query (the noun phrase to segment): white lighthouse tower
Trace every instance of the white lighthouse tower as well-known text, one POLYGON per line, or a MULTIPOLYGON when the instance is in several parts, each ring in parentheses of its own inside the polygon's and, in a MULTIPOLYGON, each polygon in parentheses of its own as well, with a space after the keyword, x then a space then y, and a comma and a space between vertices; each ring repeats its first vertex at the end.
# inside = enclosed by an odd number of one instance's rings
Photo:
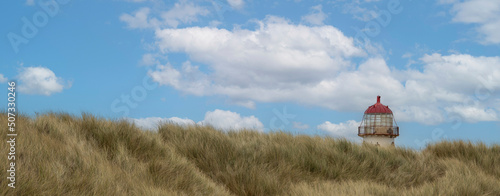
POLYGON ((378 146, 386 147, 389 146, 394 146, 394 140, 399 134, 399 127, 394 119, 393 114, 389 107, 384 105, 380 103, 380 96, 377 96, 377 103, 371 106, 365 111, 364 116, 360 125, 358 128, 358 136, 362 137, 364 143, 369 143, 378 146))

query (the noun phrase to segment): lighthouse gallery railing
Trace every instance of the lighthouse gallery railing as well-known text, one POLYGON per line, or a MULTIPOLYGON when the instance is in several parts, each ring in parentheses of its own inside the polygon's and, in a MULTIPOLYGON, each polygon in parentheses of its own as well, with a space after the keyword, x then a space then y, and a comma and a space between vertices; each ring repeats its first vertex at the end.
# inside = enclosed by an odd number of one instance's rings
POLYGON ((399 136, 399 127, 397 126, 375 126, 377 127, 371 126, 362 126, 358 127, 358 136, 367 135, 382 135, 395 136, 399 136))

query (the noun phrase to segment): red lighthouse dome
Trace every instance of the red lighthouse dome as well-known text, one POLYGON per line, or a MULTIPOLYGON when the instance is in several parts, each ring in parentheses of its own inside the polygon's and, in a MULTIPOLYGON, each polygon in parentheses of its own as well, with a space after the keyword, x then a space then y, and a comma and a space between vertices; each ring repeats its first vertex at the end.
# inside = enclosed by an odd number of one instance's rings
POLYGON ((384 105, 380 103, 380 96, 377 96, 377 103, 376 103, 373 105, 368 107, 368 108, 365 112, 365 114, 384 113, 387 114, 392 114, 392 112, 389 108, 389 107, 384 105))

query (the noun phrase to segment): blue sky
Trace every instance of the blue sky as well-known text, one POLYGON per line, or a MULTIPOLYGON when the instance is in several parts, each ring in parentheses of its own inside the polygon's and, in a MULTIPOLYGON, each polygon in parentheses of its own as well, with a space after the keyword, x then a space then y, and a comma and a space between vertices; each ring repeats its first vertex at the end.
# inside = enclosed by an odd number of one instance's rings
MULTIPOLYGON (((28 115, 50 111, 62 111, 78 115, 85 112, 112 119, 127 118, 141 126, 152 127, 159 121, 207 124, 226 130, 232 128, 253 128, 263 132, 279 129, 301 134, 343 137, 358 141, 357 128, 367 107, 375 103, 377 94, 382 96, 382 102, 391 108, 400 127, 400 137, 396 139, 396 145, 418 148, 443 139, 459 139, 484 142, 488 144, 500 142, 500 17, 500 2, 495 0, 454 0, 422 1, 400 0, 315 1, 199 0, 195 1, 119 0, 112 1, 46 0, 29 0, 4 2, 0 19, 2 39, 0 45, 0 83, 7 89, 7 82, 15 79, 18 83, 18 109, 28 115)), ((8 97, 5 89, 0 96, 8 97)))

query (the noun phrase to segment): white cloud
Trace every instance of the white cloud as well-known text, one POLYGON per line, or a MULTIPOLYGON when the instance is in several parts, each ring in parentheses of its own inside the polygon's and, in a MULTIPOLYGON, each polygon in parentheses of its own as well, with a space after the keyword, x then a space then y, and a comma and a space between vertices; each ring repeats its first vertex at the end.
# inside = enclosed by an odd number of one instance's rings
POLYGON ((473 123, 481 121, 498 121, 499 119, 496 112, 492 109, 485 109, 481 107, 473 106, 467 106, 460 105, 456 106, 453 106, 445 108, 446 112, 453 113, 457 114, 462 117, 463 120, 470 123, 473 123))
POLYGON ((500 1, 496 0, 469 0, 464 2, 454 1, 445 1, 441 3, 452 3, 453 5, 451 11, 454 15, 452 21, 455 22, 470 24, 477 24, 478 26, 476 29, 480 36, 479 41, 484 44, 500 44, 500 34, 497 32, 500 32, 500 1))
POLYGON ((259 119, 254 116, 245 117, 241 117, 238 113, 216 109, 217 110, 207 112, 203 121, 198 122, 198 124, 206 125, 210 125, 214 127, 225 131, 247 129, 259 131, 263 131, 264 126, 259 120, 259 119))
POLYGON ((323 22, 327 17, 327 16, 322 10, 322 5, 319 5, 311 7, 312 12, 311 13, 307 15, 302 17, 302 21, 304 21, 310 24, 315 25, 321 25, 325 24, 323 22))
POLYGON ((292 123, 293 127, 294 128, 302 130, 309 129, 309 125, 301 123, 302 122, 297 122, 293 121, 292 123))
POLYGON ((160 25, 160 21, 159 21, 155 18, 151 18, 149 17, 150 13, 150 9, 146 7, 142 8, 141 8, 134 13, 134 15, 124 14, 120 15, 120 20, 126 22, 129 28, 140 28, 138 29, 154 28, 158 27, 160 25))
POLYGON ((62 91, 65 85, 63 84, 65 83, 62 78, 57 78, 54 72, 47 68, 43 67, 27 67, 22 69, 17 78, 20 84, 19 87, 19 91, 23 93, 30 94, 39 94, 48 96, 54 93, 57 93, 62 91))
POLYGON ((184 0, 182 0, 178 3, 175 3, 174 8, 162 13, 161 16, 165 23, 170 26, 176 28, 179 24, 183 23, 187 23, 188 24, 192 22, 196 22, 198 20, 198 16, 204 16, 208 14, 209 12, 208 10, 202 7, 198 6, 191 2, 188 2, 184 0))
POLYGON ((200 121, 197 123, 191 119, 174 117, 168 118, 153 117, 136 119, 131 118, 127 118, 128 121, 132 122, 139 127, 149 130, 156 130, 158 126, 163 123, 175 123, 183 126, 196 125, 194 124, 214 126, 212 127, 225 131, 233 130, 236 131, 243 129, 254 130, 259 131, 263 131, 263 124, 255 116, 243 117, 239 114, 234 112, 216 109, 217 110, 206 112, 204 120, 200 121))
POLYGON ((434 104, 432 105, 421 105, 417 106, 413 105, 395 107, 391 107, 392 111, 393 111, 396 122, 401 122, 399 121, 408 122, 419 122, 425 124, 438 124, 446 121, 442 111, 434 104))
POLYGON ((495 104, 492 98, 500 94, 500 67, 496 66, 500 63, 500 57, 476 57, 461 54, 455 55, 443 56, 439 54, 433 54, 431 55, 425 55, 420 59, 424 64, 423 71, 409 70, 406 71, 405 90, 402 95, 402 102, 397 103, 398 107, 396 111, 404 113, 398 118, 407 121, 413 121, 422 122, 428 124, 435 124, 445 121, 445 113, 453 113, 474 112, 476 116, 461 115, 469 122, 498 120, 497 115, 498 111, 487 109, 495 104))
POLYGON ((345 138, 352 141, 360 143, 363 140, 357 135, 358 133, 358 127, 360 123, 353 120, 349 120, 349 121, 337 124, 332 123, 328 121, 325 122, 317 126, 317 129, 322 130, 326 132, 331 136, 345 138))
POLYGON ((133 123, 137 126, 144 129, 149 130, 156 130, 160 124, 167 123, 172 123, 177 124, 183 126, 195 125, 195 123, 192 119, 174 117, 170 118, 150 117, 148 118, 138 118, 140 119, 127 118, 128 121, 133 123))
POLYGON ((498 66, 500 62, 500 57, 474 57, 470 55, 452 54, 454 55, 444 56, 436 53, 431 55, 425 55, 421 59, 425 64, 425 70, 421 73, 410 72, 412 76, 411 80, 417 81, 421 84, 426 85, 427 90, 431 88, 430 86, 435 86, 444 90, 452 92, 465 93, 471 94, 481 85, 493 91, 497 91, 500 90, 500 67, 498 66))
MULTIPOLYGON (((371 10, 361 6, 365 3, 366 2, 354 1, 353 1, 352 2, 343 4, 342 7, 342 11, 344 14, 348 14, 352 15, 353 19, 359 20, 362 21, 367 22, 378 17, 377 10, 371 10)), ((366 3, 370 3, 370 1, 365 1, 367 2, 366 3)))
POLYGON ((212 27, 217 27, 223 23, 217 20, 213 20, 209 22, 209 26, 212 27))
MULTIPOLYGON (((294 80, 284 76, 268 83, 261 83, 260 85, 257 77, 254 82, 250 78, 248 82, 240 81, 236 83, 219 83, 215 80, 221 79, 214 75, 207 75, 188 63, 185 63, 180 70, 174 69, 171 65, 164 66, 160 66, 158 71, 150 72, 151 77, 161 85, 166 85, 171 86, 183 92, 200 96, 205 95, 225 95, 239 105, 249 105, 252 109, 255 105, 252 101, 269 102, 291 101, 313 105, 317 105, 339 110, 358 109, 362 109, 366 107, 367 103, 371 103, 374 99, 370 95, 376 96, 377 92, 402 91, 402 85, 395 79, 388 77, 390 71, 387 67, 382 59, 371 59, 360 66, 360 70, 338 73, 337 77, 324 76, 313 82, 305 81, 301 84, 298 80, 293 83, 288 81, 294 80), (254 84, 254 86, 249 86, 246 84, 254 84), (290 84, 279 84, 289 82, 290 84)), ((272 79, 271 73, 262 73, 263 74, 269 74, 272 79)), ((243 73, 238 76, 245 77, 243 73)), ((303 74, 307 74, 306 69, 303 74)), ((315 77, 312 73, 310 77, 315 77)), ((290 75, 291 78, 296 76, 290 75)))
POLYGON ((407 53, 403 54, 401 58, 410 58, 414 55, 413 54, 409 52, 405 52, 407 53))
POLYGON ((228 96, 235 102, 252 104, 248 100, 271 101, 283 99, 295 91, 300 91, 318 84, 322 79, 336 75, 341 70, 349 69, 352 65, 344 58, 365 55, 363 50, 354 46, 353 39, 345 36, 337 29, 331 26, 311 27, 290 24, 283 18, 269 17, 264 21, 259 21, 260 27, 254 31, 236 29, 231 32, 224 29, 195 27, 180 29, 164 29, 156 32, 160 49, 164 52, 185 52, 195 61, 208 64, 214 72, 208 75, 200 71, 194 66, 183 66, 181 70, 163 66, 157 70, 149 73, 161 84, 170 85, 177 89, 200 95, 208 95, 219 94, 228 96), (181 79, 186 82, 175 83, 181 79), (186 72, 180 76, 176 74, 186 72))
POLYGON ((170 64, 157 66, 157 71, 149 71, 148 75, 149 74, 153 80, 157 82, 161 85, 171 86, 177 89, 182 89, 183 92, 200 96, 203 95, 212 94, 210 91, 210 82, 207 76, 199 70, 197 66, 192 66, 190 62, 185 62, 180 70, 174 69, 170 64))
POLYGON ((235 8, 236 9, 241 9, 244 5, 244 1, 242 0, 227 0, 227 1, 231 7, 235 8))
POLYGON ((234 99, 229 102, 231 104, 238 105, 251 109, 255 109, 256 106, 254 101, 248 100, 236 100, 234 99))
POLYGON ((161 85, 169 85, 174 87, 175 88, 179 88, 180 86, 179 80, 181 76, 180 72, 175 69, 169 64, 165 65, 162 65, 158 66, 159 71, 151 72, 149 73, 153 80, 157 82, 161 85))
POLYGON ((199 16, 205 16, 209 14, 208 10, 191 2, 185 0, 181 0, 180 2, 174 4, 172 8, 166 11, 155 11, 153 14, 151 9, 146 7, 141 8, 135 11, 133 15, 127 14, 122 14, 119 19, 127 24, 130 29, 131 28, 146 29, 150 28, 155 29, 163 27, 172 27, 176 28, 179 24, 189 24, 193 22, 197 22, 199 16), (156 15, 160 15, 159 19, 156 15))
POLYGON ((493 19, 496 19, 500 13, 498 13, 500 10, 500 2, 496 0, 471 0, 467 1, 461 2, 457 2, 453 5, 452 12, 456 15, 452 20, 456 22, 473 23, 481 23, 486 22, 493 19))
MULTIPOLYGON (((423 65, 417 69, 398 70, 389 67, 384 59, 375 55, 367 58, 358 65, 350 61, 356 57, 366 57, 366 52, 354 45, 352 38, 346 36, 336 28, 327 25, 317 26, 294 25, 282 18, 269 16, 265 20, 256 22, 260 25, 254 30, 249 30, 237 28, 232 30, 221 29, 213 27, 196 27, 156 30, 157 45, 162 53, 177 52, 185 53, 190 59, 179 68, 167 64, 149 72, 153 79, 161 85, 170 86, 182 92, 199 96, 221 95, 229 98, 229 102, 251 108, 255 108, 255 102, 291 102, 322 107, 340 111, 362 111, 375 102, 376 95, 381 95, 384 103, 389 104, 395 113, 398 120, 434 124, 445 122, 450 109, 456 106, 473 107, 488 114, 499 113, 496 109, 488 110, 493 104, 493 100, 481 98, 476 91, 491 93, 490 98, 500 94, 500 57, 476 57, 464 54, 456 54, 445 56, 438 54, 425 55, 417 62, 423 65), (481 99, 482 103, 475 105, 468 104, 465 100, 472 98, 481 99), (211 70, 206 72, 200 70, 200 66, 208 66, 202 70, 211 70), (201 65, 191 65, 191 61, 201 65)), ((479 115, 474 121, 488 121, 492 119, 492 115, 479 115)))
POLYGON ((155 54, 148 53, 143 55, 141 61, 140 60, 140 65, 149 66, 153 65, 157 65, 160 64, 160 61, 158 60, 159 56, 155 54))
POLYGON ((2 75, 4 74, 0 74, 0 83, 4 83, 8 81, 8 79, 7 78, 2 75))

